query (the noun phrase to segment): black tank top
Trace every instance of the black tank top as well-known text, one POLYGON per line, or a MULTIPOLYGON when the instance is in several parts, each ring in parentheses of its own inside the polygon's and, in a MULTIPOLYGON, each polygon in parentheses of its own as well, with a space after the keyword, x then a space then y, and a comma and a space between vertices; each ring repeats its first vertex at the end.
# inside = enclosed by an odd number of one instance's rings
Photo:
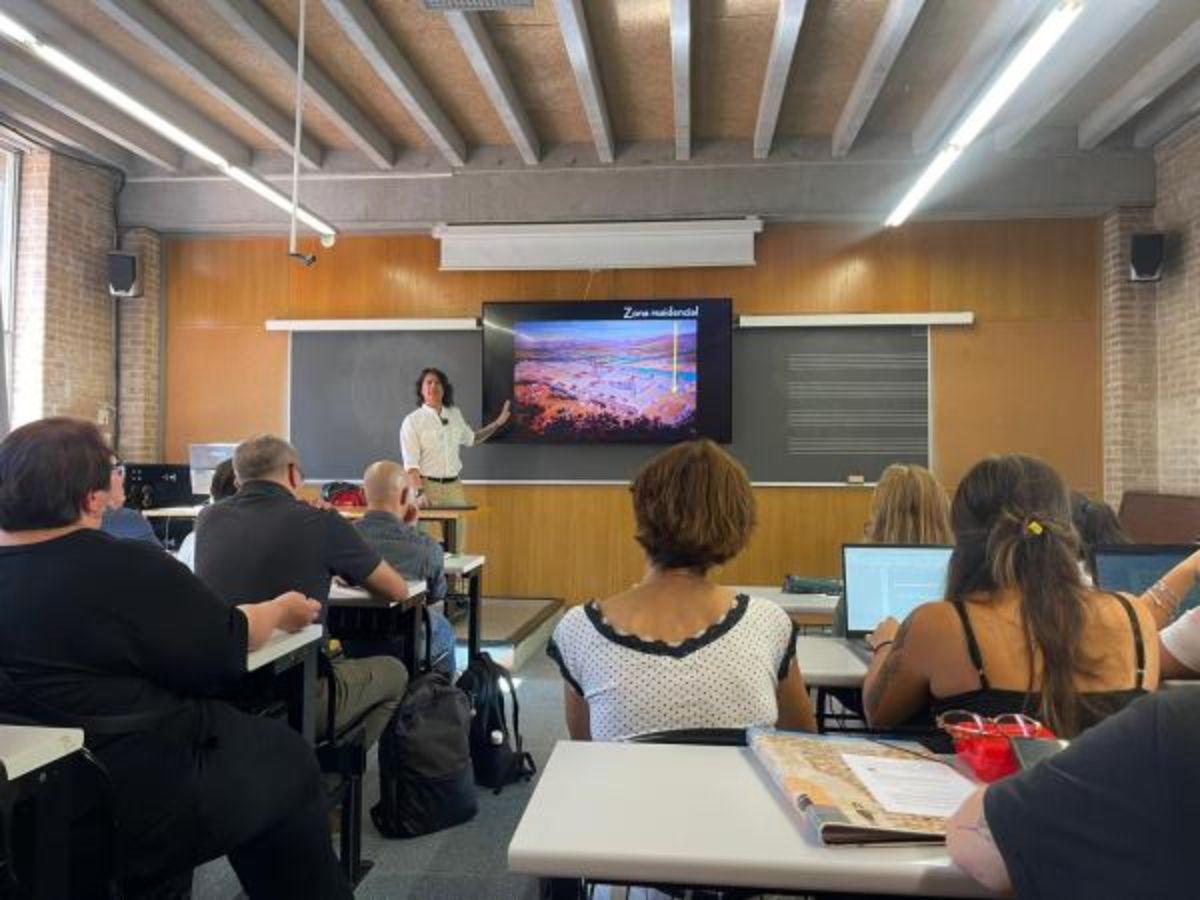
MULTIPOLYGON (((931 709, 935 719, 940 713, 952 710, 964 710, 988 717, 1019 712, 1037 719, 1041 708, 1041 693, 991 688, 985 672, 981 653, 964 604, 959 601, 951 601, 962 622, 969 654, 980 681, 980 687, 976 690, 933 699, 931 709)), ((1112 715, 1145 694, 1145 652, 1142 633, 1134 609, 1128 599, 1118 594, 1112 594, 1126 611, 1133 635, 1137 668, 1135 686, 1128 689, 1086 692, 1080 693, 1079 721, 1081 731, 1112 715)))

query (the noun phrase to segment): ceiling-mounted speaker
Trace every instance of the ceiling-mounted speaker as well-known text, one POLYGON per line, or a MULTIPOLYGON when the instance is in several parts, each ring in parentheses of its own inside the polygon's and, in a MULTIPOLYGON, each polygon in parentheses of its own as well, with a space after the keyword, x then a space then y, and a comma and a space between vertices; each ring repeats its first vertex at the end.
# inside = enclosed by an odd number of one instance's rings
POLYGON ((108 282, 110 295, 114 297, 129 298, 142 296, 142 277, 140 261, 136 253, 114 252, 108 252, 108 282))
POLYGON ((1133 233, 1130 240, 1130 282, 1153 282, 1162 279, 1166 253, 1166 235, 1162 233, 1133 233))

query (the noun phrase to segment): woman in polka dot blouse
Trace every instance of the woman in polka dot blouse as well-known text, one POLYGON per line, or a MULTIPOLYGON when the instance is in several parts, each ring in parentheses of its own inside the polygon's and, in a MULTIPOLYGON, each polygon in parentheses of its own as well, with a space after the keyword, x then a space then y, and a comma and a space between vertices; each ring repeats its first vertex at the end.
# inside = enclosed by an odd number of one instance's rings
POLYGON ((709 440, 678 444, 651 460, 637 475, 631 487, 639 542, 649 563, 643 581, 616 596, 570 609, 556 628, 547 651, 563 672, 567 727, 573 739, 619 740, 659 731, 695 728, 740 728, 755 725, 815 731, 814 715, 795 657, 795 627, 785 612, 769 601, 735 594, 706 577, 711 568, 732 558, 745 546, 756 520, 755 501, 746 473, 739 463, 709 440))

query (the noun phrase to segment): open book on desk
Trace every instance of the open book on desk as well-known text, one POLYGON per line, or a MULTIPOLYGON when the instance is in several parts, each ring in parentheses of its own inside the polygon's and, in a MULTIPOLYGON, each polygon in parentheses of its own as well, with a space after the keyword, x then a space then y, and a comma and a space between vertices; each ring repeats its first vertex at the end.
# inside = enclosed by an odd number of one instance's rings
POLYGON ((797 810, 812 826, 824 844, 909 843, 938 843, 945 840, 945 821, 976 785, 935 755, 916 748, 909 750, 866 739, 819 736, 752 727, 747 733, 749 747, 793 809, 797 810))

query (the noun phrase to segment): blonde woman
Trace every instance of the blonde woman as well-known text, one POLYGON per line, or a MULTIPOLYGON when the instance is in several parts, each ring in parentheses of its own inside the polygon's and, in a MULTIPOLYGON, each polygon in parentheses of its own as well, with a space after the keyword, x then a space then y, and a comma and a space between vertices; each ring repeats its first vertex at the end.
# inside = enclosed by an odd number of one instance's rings
POLYGON ((949 513, 949 502, 945 491, 930 471, 920 465, 894 464, 885 469, 876 487, 864 536, 867 542, 881 544, 913 544, 928 545, 953 544, 949 513))

